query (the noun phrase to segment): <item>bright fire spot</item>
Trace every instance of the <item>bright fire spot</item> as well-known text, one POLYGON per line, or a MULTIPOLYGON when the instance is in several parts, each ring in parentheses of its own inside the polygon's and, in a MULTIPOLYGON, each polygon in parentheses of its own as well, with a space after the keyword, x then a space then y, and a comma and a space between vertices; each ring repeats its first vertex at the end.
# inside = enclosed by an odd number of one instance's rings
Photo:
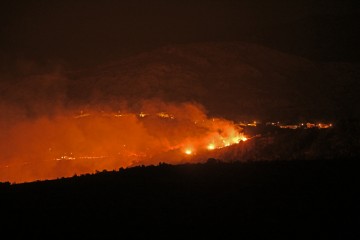
POLYGON ((148 114, 141 112, 140 114, 139 112, 139 117, 143 118, 147 116, 148 114))
POLYGON ((185 154, 190 155, 193 153, 191 149, 185 149, 185 154))
POLYGON ((248 139, 244 136, 236 136, 232 138, 231 139, 231 144, 237 144, 242 141, 246 141, 248 139))
POLYGON ((230 144, 227 140, 223 140, 223 143, 225 147, 231 146, 230 145, 230 144))
POLYGON ((215 148, 215 144, 214 143, 210 143, 207 147, 208 150, 214 150, 215 148))

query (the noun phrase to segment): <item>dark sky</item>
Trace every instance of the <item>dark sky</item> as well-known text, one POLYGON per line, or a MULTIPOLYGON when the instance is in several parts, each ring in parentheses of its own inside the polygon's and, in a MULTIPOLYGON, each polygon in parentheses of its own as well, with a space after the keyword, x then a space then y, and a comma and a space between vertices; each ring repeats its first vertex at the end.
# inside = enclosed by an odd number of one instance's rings
POLYGON ((20 61, 55 62, 70 66, 85 66, 113 60, 134 53, 168 44, 210 41, 249 41, 259 43, 285 51, 321 60, 335 60, 358 61, 359 51, 353 48, 360 38, 357 37, 359 14, 359 4, 354 1, 335 0, 327 1, 296 0, 290 1, 271 0, 221 1, 142 1, 138 0, 124 1, 84 1, 64 0, 60 1, 44 0, 34 1, 6 0, 0 2, 0 46, 2 70, 10 67, 20 61))

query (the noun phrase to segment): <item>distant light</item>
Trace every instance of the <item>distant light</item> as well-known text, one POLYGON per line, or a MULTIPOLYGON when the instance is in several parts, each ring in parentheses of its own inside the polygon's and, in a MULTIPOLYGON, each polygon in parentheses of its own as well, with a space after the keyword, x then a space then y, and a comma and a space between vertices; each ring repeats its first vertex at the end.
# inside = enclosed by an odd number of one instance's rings
POLYGON ((139 117, 143 118, 147 116, 149 114, 146 114, 142 112, 140 112, 139 115, 139 117))

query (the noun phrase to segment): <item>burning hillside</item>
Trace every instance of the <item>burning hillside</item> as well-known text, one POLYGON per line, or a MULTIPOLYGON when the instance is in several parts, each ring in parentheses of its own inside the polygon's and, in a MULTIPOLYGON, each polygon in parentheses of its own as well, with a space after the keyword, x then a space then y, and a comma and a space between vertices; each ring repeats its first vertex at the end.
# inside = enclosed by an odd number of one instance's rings
POLYGON ((91 173, 97 170, 111 170, 141 164, 157 164, 161 161, 174 164, 187 161, 200 161, 204 159, 191 158, 187 155, 196 155, 205 152, 223 148, 246 140, 241 128, 237 126, 231 121, 218 118, 209 118, 200 105, 191 103, 169 104, 157 101, 146 101, 142 106, 141 111, 136 113, 128 109, 123 109, 116 112, 94 110, 76 112, 70 111, 50 117, 39 117, 29 120, 10 123, 1 137, 2 164, 0 170, 1 181, 13 181, 20 182, 71 176, 75 174, 91 173), (160 157, 168 153, 172 153, 166 160, 160 157))

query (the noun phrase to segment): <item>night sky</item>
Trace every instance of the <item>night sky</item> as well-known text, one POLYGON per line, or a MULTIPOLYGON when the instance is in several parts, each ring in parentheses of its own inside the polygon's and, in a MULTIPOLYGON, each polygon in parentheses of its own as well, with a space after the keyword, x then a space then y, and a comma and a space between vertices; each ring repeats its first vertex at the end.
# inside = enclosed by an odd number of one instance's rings
POLYGON ((261 0, 255 1, 139 1, 51 1, 17 1, 1 1, 0 30, 0 60, 2 64, 1 71, 8 71, 22 62, 34 62, 42 64, 60 64, 67 67, 81 67, 94 65, 165 45, 177 43, 188 43, 212 41, 243 41, 259 43, 277 49, 317 60, 334 61, 359 61, 359 48, 355 47, 358 41, 359 3, 355 1, 344 1, 340 0, 322 1, 303 0, 287 1, 274 0, 270 1, 261 0))

